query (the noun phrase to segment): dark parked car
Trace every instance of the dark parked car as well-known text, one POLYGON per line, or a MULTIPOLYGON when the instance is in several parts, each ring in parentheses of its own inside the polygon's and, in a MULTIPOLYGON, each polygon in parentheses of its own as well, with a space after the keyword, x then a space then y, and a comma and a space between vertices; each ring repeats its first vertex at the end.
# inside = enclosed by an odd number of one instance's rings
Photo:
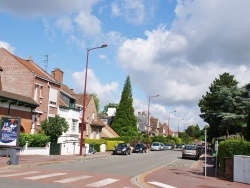
POLYGON ((131 153, 131 149, 129 144, 127 143, 118 143, 117 145, 113 150, 112 154, 114 155, 121 154, 126 155, 130 155, 131 153))
POLYGON ((139 143, 135 145, 133 151, 131 152, 136 153, 146 153, 147 148, 146 147, 144 144, 140 143, 139 143))
POLYGON ((201 153, 201 152, 200 148, 194 145, 185 145, 183 149, 182 150, 182 156, 183 160, 185 158, 196 159, 196 160, 200 157, 201 153))

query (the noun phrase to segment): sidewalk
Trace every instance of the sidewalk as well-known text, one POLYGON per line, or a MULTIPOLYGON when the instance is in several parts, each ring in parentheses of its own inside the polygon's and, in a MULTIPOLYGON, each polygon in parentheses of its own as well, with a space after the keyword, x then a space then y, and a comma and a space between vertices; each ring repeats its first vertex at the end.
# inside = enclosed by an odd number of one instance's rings
POLYGON ((149 182, 165 182, 169 186, 180 188, 185 188, 189 187, 196 188, 250 188, 250 185, 248 184, 241 183, 224 180, 215 177, 215 168, 213 168, 213 163, 211 155, 207 154, 206 165, 205 162, 205 157, 203 154, 199 159, 191 168, 187 168, 169 167, 165 166, 158 169, 142 176, 139 182, 142 186, 142 187, 151 188, 155 186, 148 186, 149 182), (206 168, 206 173, 204 172, 206 168), (146 186, 145 181, 147 184, 146 186))
POLYGON ((109 152, 98 152, 94 154, 87 154, 86 156, 72 155, 19 155, 19 158, 18 165, 8 165, 7 162, 11 159, 8 157, 0 157, 0 169, 12 168, 27 167, 37 165, 44 165, 52 163, 57 163, 70 161, 81 160, 89 158, 99 157, 104 156, 111 155, 111 153, 109 152))
MULTIPOLYGON (((169 167, 165 166, 158 168, 146 173, 139 175, 136 179, 137 183, 139 187, 150 188, 155 186, 148 186, 148 182, 156 181, 161 182, 166 182, 167 179, 167 184, 179 188, 188 188, 186 187, 198 188, 249 188, 250 185, 241 183, 233 182, 228 181, 219 179, 220 178, 215 177, 215 168, 213 168, 213 164, 211 155, 207 155, 207 164, 205 165, 205 159, 202 155, 199 160, 195 162, 192 168, 187 168, 169 167), (205 177, 205 166, 207 170, 205 177)), ((111 155, 111 152, 98 152, 94 154, 87 154, 86 156, 70 155, 51 155, 47 156, 39 155, 19 155, 19 165, 8 165, 7 162, 10 159, 6 157, 0 157, 0 170, 24 167, 27 167, 35 165, 46 165, 52 163, 68 162, 70 161, 83 160, 91 158, 108 156, 111 155)))

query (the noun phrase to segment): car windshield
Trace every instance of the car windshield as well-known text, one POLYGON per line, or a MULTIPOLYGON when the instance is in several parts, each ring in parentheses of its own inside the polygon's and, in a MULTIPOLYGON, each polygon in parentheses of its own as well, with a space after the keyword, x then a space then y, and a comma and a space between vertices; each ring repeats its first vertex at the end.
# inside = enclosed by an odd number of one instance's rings
POLYGON ((185 148, 187 150, 195 150, 197 148, 194 146, 186 145, 185 148))
POLYGON ((142 144, 136 144, 135 147, 142 147, 144 145, 142 144))
POLYGON ((153 146, 159 146, 159 143, 152 143, 153 146))
POLYGON ((118 145, 116 146, 120 147, 124 147, 128 146, 124 143, 118 143, 118 145))

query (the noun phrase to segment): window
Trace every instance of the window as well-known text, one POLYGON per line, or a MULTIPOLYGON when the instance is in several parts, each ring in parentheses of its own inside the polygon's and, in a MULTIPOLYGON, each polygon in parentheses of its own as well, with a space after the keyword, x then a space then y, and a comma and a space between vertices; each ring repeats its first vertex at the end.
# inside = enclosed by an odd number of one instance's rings
POLYGON ((49 105, 52 106, 56 107, 57 103, 57 97, 58 91, 56 89, 50 88, 49 95, 49 105))
POLYGON ((44 86, 40 85, 40 98, 43 98, 42 91, 43 87, 44 86))
POLYGON ((34 93, 34 100, 37 101, 38 100, 37 97, 38 89, 39 85, 37 84, 35 84, 34 93))
POLYGON ((71 131, 72 132, 76 132, 76 129, 78 122, 77 120, 72 120, 71 131))

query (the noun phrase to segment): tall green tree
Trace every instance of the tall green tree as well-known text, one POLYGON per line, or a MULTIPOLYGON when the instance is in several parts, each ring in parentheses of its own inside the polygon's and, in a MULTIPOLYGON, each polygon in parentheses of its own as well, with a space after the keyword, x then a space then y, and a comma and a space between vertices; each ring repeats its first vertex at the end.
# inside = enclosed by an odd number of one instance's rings
POLYGON ((134 113, 133 103, 132 90, 131 85, 130 78, 131 77, 127 76, 123 89, 120 101, 116 111, 116 114, 113 121, 111 126, 118 135, 123 136, 135 136, 138 134, 137 129, 137 120, 134 113))
POLYGON ((198 137, 202 134, 201 133, 200 129, 198 125, 192 125, 188 126, 188 127, 186 131, 185 131, 188 136, 194 138, 192 139, 196 138, 200 138, 198 137))
POLYGON ((234 78, 234 76, 228 73, 225 73, 219 76, 219 78, 214 81, 209 88, 210 92, 207 92, 205 96, 202 96, 202 98, 199 102, 200 111, 201 111, 200 117, 204 119, 204 121, 208 123, 210 127, 208 130, 208 137, 210 141, 212 138, 236 133, 242 131, 242 126, 246 120, 246 112, 248 100, 246 97, 246 90, 237 86, 238 82, 234 78))
POLYGON ((55 117, 50 117, 47 119, 41 122, 41 130, 38 132, 42 133, 46 134, 45 135, 50 137, 50 142, 53 143, 57 143, 58 138, 69 129, 69 125, 65 118, 59 117, 61 116, 56 115, 55 117))

